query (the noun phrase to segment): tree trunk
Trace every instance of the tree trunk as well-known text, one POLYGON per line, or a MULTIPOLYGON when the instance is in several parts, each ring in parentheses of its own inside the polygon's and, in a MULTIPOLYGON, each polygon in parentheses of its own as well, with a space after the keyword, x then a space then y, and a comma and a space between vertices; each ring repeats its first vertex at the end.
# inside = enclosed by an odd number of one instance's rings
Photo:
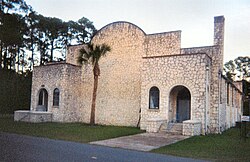
POLYGON ((53 55, 54 45, 54 41, 51 41, 51 49, 50 62, 53 62, 53 55))
POLYGON ((93 125, 95 124, 95 111, 96 99, 97 93, 98 79, 98 75, 94 75, 94 86, 93 91, 92 102, 91 111, 90 124, 93 125))
POLYGON ((94 77, 94 84, 93 93, 92 100, 91 113, 90 124, 93 125, 95 124, 95 108, 96 102, 97 90, 98 82, 98 78, 100 74, 100 70, 98 62, 97 61, 94 65, 93 71, 94 77))
POLYGON ((20 47, 18 45, 18 55, 17 68, 18 73, 20 69, 19 65, 20 67, 20 47))
POLYGON ((8 65, 6 66, 9 66, 10 71, 12 68, 12 53, 10 51, 11 51, 11 47, 9 52, 8 51, 9 59, 8 57, 9 61, 8 59, 8 65))
POLYGON ((25 52, 23 52, 23 57, 22 61, 23 59, 22 66, 22 75, 24 72, 24 64, 25 52))
MULTIPOLYGON (((33 44, 34 46, 33 35, 33 31, 32 29, 31 38, 31 58, 30 71, 33 70, 34 64, 34 48, 33 44)), ((23 59, 24 61, 24 58, 23 59)))
POLYGON ((3 49, 3 44, 1 40, 0 43, 0 69, 2 69, 2 54, 3 50, 2 47, 3 49))
POLYGON ((6 46, 5 49, 3 57, 3 67, 4 69, 8 69, 7 64, 7 52, 8 48, 6 46))

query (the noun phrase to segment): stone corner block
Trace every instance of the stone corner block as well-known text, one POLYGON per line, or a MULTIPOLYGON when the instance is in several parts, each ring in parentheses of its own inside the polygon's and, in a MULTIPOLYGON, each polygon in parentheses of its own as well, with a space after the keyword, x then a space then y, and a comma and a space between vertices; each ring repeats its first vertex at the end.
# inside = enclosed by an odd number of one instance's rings
POLYGON ((193 136, 200 135, 201 133, 201 122, 196 120, 185 120, 187 121, 183 121, 183 132, 182 134, 186 136, 193 136))
POLYGON ((146 132, 152 133, 156 133, 159 132, 160 128, 162 124, 167 122, 168 121, 164 119, 154 118, 153 119, 149 119, 147 120, 147 124, 148 124, 146 128, 146 132))
POLYGON ((54 115, 50 112, 34 111, 20 110, 18 110, 14 112, 14 121, 33 122, 31 123, 47 122, 52 122, 52 115, 54 115))

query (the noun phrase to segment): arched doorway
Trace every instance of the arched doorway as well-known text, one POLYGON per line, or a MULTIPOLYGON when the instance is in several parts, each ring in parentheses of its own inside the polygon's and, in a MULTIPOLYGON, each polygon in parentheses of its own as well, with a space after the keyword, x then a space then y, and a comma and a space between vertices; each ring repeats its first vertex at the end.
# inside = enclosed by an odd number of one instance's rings
POLYGON ((190 120, 191 115, 191 95, 189 90, 184 86, 176 86, 171 90, 170 94, 169 115, 169 121, 172 122, 176 122, 181 123, 186 120, 190 120))
POLYGON ((39 111, 47 111, 48 109, 48 94, 47 90, 43 88, 44 89, 40 89, 38 97, 38 104, 36 110, 39 111))

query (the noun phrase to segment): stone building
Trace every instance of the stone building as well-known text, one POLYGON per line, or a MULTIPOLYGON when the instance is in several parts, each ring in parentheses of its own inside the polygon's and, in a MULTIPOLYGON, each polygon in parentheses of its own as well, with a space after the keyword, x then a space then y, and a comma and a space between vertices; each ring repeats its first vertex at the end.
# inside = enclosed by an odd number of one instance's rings
MULTIPOLYGON (((211 133, 218 133, 234 126, 235 122, 240 120, 241 112, 241 87, 240 83, 233 83, 222 75, 223 64, 224 32, 224 16, 219 16, 214 18, 214 45, 210 46, 189 48, 181 48, 181 31, 175 31, 153 34, 147 34, 141 29, 135 25, 127 22, 117 22, 109 24, 98 31, 91 41, 95 44, 108 44, 112 50, 104 57, 100 61, 101 74, 99 78, 96 106, 96 124, 130 126, 140 126, 140 128, 149 132, 170 131, 179 131, 184 135, 195 135, 211 133)), ((35 67, 33 72, 32 95, 30 111, 19 111, 15 112, 15 120, 20 120, 34 122, 48 121, 61 122, 80 122, 89 123, 93 85, 92 65, 87 65, 79 66, 76 61, 79 51, 84 45, 68 47, 66 62, 52 63, 42 66, 35 67)))

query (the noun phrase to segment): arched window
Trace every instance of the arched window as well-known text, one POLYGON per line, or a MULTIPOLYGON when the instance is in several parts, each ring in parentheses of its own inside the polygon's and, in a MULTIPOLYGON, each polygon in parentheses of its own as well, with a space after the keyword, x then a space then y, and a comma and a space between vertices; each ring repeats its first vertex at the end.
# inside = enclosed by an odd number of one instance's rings
POLYGON ((44 89, 40 89, 38 97, 38 106, 40 106, 39 111, 47 111, 48 101, 48 91, 47 93, 46 89, 42 88, 44 89))
POLYGON ((158 88, 154 86, 155 87, 151 87, 149 93, 149 108, 152 109, 159 109, 159 95, 160 93, 158 88))
POLYGON ((59 106, 59 98, 60 92, 58 88, 55 88, 53 94, 53 106, 59 106))

